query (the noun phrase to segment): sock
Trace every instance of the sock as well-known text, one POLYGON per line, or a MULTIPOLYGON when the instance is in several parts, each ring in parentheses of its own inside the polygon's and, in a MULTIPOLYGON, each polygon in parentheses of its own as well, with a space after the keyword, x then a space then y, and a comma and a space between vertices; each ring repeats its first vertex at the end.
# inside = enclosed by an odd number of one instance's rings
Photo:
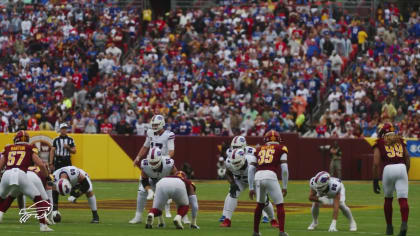
POLYGON ((168 201, 165 205, 165 212, 169 212, 170 214, 170 204, 168 201))
POLYGON ((153 209, 150 209, 149 213, 153 213, 155 217, 160 217, 158 216, 162 215, 162 211, 156 208, 151 208, 153 209))
POLYGON ((42 224, 46 224, 46 220, 45 217, 42 217, 45 212, 45 210, 38 210, 41 208, 49 207, 49 205, 44 201, 42 201, 42 199, 40 195, 36 196, 33 200, 35 204, 36 202, 37 214, 39 217, 39 223, 42 224))
POLYGON ((92 211, 97 211, 97 209, 96 198, 94 194, 93 196, 88 198, 88 203, 92 211))
POLYGON ((408 201, 407 203, 407 198, 399 198, 398 201, 399 201, 401 216, 402 222, 405 222, 405 224, 408 220, 409 210, 408 201))
POLYGON ((341 202, 339 207, 344 215, 350 222, 354 221, 350 208, 343 203, 341 205, 341 202))
POLYGON ((8 212, 7 211, 10 207, 14 199, 15 198, 13 198, 9 196, 5 199, 0 198, 0 211, 4 213, 8 212))
POLYGON ((57 211, 58 209, 59 193, 57 191, 53 191, 52 193, 53 201, 53 211, 57 211))
POLYGON ((136 212, 136 217, 141 217, 141 215, 144 209, 145 203, 146 205, 147 197, 147 193, 144 191, 138 191, 137 199, 136 212))
POLYGON ((316 224, 318 224, 319 208, 319 204, 314 202, 312 205, 311 214, 312 212, 313 222, 316 224))
POLYGON ((392 211, 393 213, 392 204, 393 198, 385 198, 384 209, 385 217, 387 225, 392 225, 392 211))
POLYGON ((46 190, 47 195, 50 203, 53 204, 53 197, 52 190, 50 189, 48 190, 46 190))
POLYGON ((258 203, 254 212, 254 232, 259 233, 259 226, 261 218, 263 207, 264 209, 265 204, 263 203, 258 203))
POLYGON ((25 209, 26 207, 26 199, 24 195, 19 195, 17 198, 18 205, 19 209, 25 209))
POLYGON ((223 211, 223 217, 224 215, 227 219, 231 219, 234 212, 237 206, 238 200, 237 198, 233 198, 229 195, 231 194, 227 194, 227 197, 226 195, 223 211))
POLYGON ((285 217, 284 204, 282 203, 277 205, 276 204, 277 210, 277 214, 279 226, 279 230, 280 232, 284 232, 285 217))
POLYGON ((266 213, 268 217, 271 220, 275 219, 274 216, 274 211, 273 206, 271 202, 269 202, 267 206, 263 209, 263 217, 264 217, 266 213))
POLYGON ((182 217, 184 217, 188 212, 189 206, 187 205, 183 205, 185 206, 179 206, 177 212, 177 214, 181 216, 182 217))

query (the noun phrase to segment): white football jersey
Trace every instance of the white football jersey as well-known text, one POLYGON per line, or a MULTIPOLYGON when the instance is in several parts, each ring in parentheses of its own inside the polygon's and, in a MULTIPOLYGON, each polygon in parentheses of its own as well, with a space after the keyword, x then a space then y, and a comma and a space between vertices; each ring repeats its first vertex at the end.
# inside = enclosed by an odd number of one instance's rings
POLYGON ((143 146, 149 148, 158 147, 162 150, 162 155, 168 155, 170 150, 174 150, 174 143, 175 135, 172 131, 165 130, 160 136, 156 135, 154 131, 150 129, 147 130, 147 135, 146 140, 143 146))
POLYGON ((316 191, 318 196, 322 197, 324 196, 328 198, 335 198, 336 194, 341 192, 342 188, 344 187, 340 179, 334 177, 330 177, 329 185, 327 191, 322 193, 321 193, 316 190, 315 181, 315 177, 313 177, 310 181, 310 186, 312 190, 316 191))
POLYGON ((162 178, 170 175, 172 170, 174 166, 174 160, 167 156, 168 157, 162 157, 162 170, 160 171, 156 171, 152 169, 148 163, 147 159, 143 159, 141 162, 141 169, 149 178, 156 179, 160 179, 162 178))
POLYGON ((246 158, 245 167, 242 168, 238 170, 234 170, 232 165, 231 162, 230 158, 227 158, 225 161, 226 168, 230 171, 231 171, 234 176, 234 178, 247 183, 248 181, 248 167, 250 163, 256 162, 256 157, 252 155, 246 154, 245 157, 246 158))
POLYGON ((88 176, 86 172, 74 166, 66 166, 68 167, 63 167, 57 170, 53 173, 54 178, 56 182, 60 179, 60 175, 63 173, 67 174, 69 181, 73 187, 77 184, 78 184, 79 176, 80 174, 86 176, 88 176))

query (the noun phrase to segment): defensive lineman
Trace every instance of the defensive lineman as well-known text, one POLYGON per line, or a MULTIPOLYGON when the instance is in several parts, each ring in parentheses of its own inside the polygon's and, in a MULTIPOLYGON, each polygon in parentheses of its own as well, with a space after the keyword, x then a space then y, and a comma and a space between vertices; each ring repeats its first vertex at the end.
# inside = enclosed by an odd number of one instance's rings
MULTIPOLYGON (((55 181, 55 187, 56 191, 62 195, 70 194, 69 201, 75 203, 77 198, 81 196, 82 194, 86 194, 87 199, 92 212, 92 218, 91 223, 99 223, 99 216, 97 210, 96 196, 94 195, 92 183, 87 173, 83 170, 74 166, 68 166, 56 170, 53 174, 55 181)), ((53 216, 59 215, 58 210, 58 202, 54 202, 55 207, 56 205, 57 212, 53 212, 53 216)))
POLYGON ((400 136, 395 133, 395 129, 391 123, 385 123, 380 127, 378 135, 379 138, 373 147, 374 153, 373 170, 374 186, 374 192, 378 194, 380 193, 379 180, 381 167, 385 166, 383 170, 382 182, 385 198, 384 209, 387 226, 386 231, 386 235, 393 235, 392 214, 392 204, 394 191, 396 191, 398 200, 400 207, 401 217, 402 221, 399 236, 405 236, 407 232, 407 224, 409 212, 408 199, 408 173, 410 166, 410 158, 404 141, 400 136))
POLYGON ((177 171, 177 170, 174 164, 174 160, 167 156, 163 156, 163 152, 157 147, 152 147, 149 152, 146 159, 142 159, 140 166, 141 171, 141 176, 138 193, 137 205, 137 209, 136 214, 134 219, 129 222, 133 224, 141 222, 142 213, 144 209, 145 204, 147 200, 152 200, 154 195, 154 191, 159 180, 170 175, 174 175, 177 171))
MULTIPOLYGON (((220 226, 223 227, 231 227, 231 220, 233 212, 234 212, 238 202, 238 198, 242 191, 248 187, 248 170, 249 166, 255 165, 256 161, 256 157, 254 155, 255 149, 246 145, 246 139, 242 136, 237 136, 232 139, 231 146, 227 151, 227 155, 228 157, 225 162, 227 170, 226 174, 228 182, 230 183, 230 190, 225 199, 223 211, 223 221, 220 226)), ((264 208, 264 212, 269 215, 271 220, 270 222, 273 227, 278 227, 278 222, 274 218, 274 211, 271 202, 268 202, 267 206, 264 208)))
POLYGON ((286 196, 287 192, 287 187, 289 172, 288 173, 287 157, 288 151, 286 146, 281 144, 281 138, 279 133, 273 130, 269 130, 264 136, 264 145, 260 147, 256 150, 258 161, 256 168, 256 174, 255 172, 255 168, 249 168, 249 189, 250 187, 249 195, 252 200, 256 194, 256 199, 258 203, 254 213, 254 231, 253 236, 260 236, 259 229, 259 225, 261 218, 262 211, 265 206, 266 199, 268 194, 272 200, 276 205, 280 236, 289 236, 285 231, 284 233, 285 215, 283 200, 283 196, 286 196), (281 166, 282 184, 283 188, 281 189, 278 181, 277 170, 281 166), (255 191, 253 187, 254 177, 255 179, 255 191))
POLYGON ((328 232, 337 232, 336 223, 338 216, 338 208, 342 211, 345 216, 350 222, 350 231, 357 231, 357 226, 350 209, 346 206, 345 201, 345 189, 343 184, 340 179, 332 177, 331 178, 329 173, 324 171, 317 173, 317 175, 310 180, 310 191, 309 200, 313 202, 312 207, 312 214, 313 220, 307 230, 315 230, 318 225, 319 208, 321 204, 326 205, 333 205, 333 219, 328 232))
MULTIPOLYGON (((134 161, 134 166, 136 167, 140 166, 140 162, 142 158, 144 158, 151 148, 158 147, 161 151, 163 156, 168 156, 169 158, 173 158, 175 152, 174 148, 175 148, 174 144, 175 134, 172 132, 164 129, 165 123, 165 118, 161 115, 156 115, 152 117, 150 123, 151 129, 147 129, 147 136, 144 144, 141 148, 139 152, 134 161)), ((140 181, 137 199, 136 213, 135 216, 129 223, 134 224, 140 223, 142 221, 142 217, 141 213, 143 210, 145 202, 145 196, 141 196, 148 193, 143 192, 141 183, 140 181)), ((165 208, 167 216, 170 216, 169 203, 165 208)))

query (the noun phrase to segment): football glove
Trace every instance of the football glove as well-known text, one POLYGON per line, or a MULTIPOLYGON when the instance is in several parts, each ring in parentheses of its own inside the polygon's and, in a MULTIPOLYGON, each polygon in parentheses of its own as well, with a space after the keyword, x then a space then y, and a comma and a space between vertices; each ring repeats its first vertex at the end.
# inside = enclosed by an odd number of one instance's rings
POLYGON ((72 203, 76 203, 77 198, 73 196, 69 196, 68 199, 68 201, 72 203))
POLYGON ((336 220, 332 220, 331 224, 328 231, 331 232, 337 232, 338 230, 336 228, 336 220))
POLYGON ((230 188, 229 192, 231 197, 233 198, 237 198, 237 191, 239 191, 240 190, 237 184, 236 183, 232 183, 231 185, 230 183, 230 188))
POLYGON ((374 179, 373 182, 373 189, 374 193, 379 194, 380 192, 379 180, 378 179, 374 179))
POLYGON ((83 193, 80 188, 81 187, 80 184, 78 184, 74 187, 73 187, 70 193, 70 196, 74 196, 72 197, 76 198, 80 197, 83 193))
POLYGON ((154 196, 154 193, 152 189, 148 189, 147 193, 148 191, 147 200, 152 200, 154 196))

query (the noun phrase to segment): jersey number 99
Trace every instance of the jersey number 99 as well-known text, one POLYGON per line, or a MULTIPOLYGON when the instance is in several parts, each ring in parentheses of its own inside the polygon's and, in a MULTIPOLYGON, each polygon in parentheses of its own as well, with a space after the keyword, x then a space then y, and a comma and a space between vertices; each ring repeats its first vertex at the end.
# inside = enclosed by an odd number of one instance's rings
POLYGON ((392 146, 385 146, 385 149, 389 158, 399 157, 403 157, 403 146, 399 143, 396 144, 392 146))
POLYGON ((268 164, 272 162, 273 160, 273 155, 275 152, 275 150, 273 149, 262 149, 258 154, 258 164, 260 165, 264 164, 268 164))

